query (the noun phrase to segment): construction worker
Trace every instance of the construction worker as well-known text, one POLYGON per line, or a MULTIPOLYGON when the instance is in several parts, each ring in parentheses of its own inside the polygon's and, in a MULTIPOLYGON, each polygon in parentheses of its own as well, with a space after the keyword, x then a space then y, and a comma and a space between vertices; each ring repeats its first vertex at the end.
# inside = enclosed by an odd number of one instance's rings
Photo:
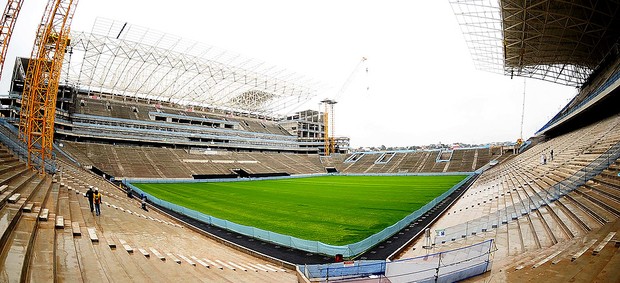
POLYGON ((98 188, 95 188, 94 197, 94 202, 96 215, 99 216, 100 214, 100 206, 102 197, 98 190, 98 188))
POLYGON ((93 201, 94 201, 94 197, 93 186, 91 185, 85 195, 88 199, 90 207, 91 214, 94 210, 93 201))
POLYGON ((146 201, 147 200, 147 196, 145 195, 144 194, 141 200, 141 205, 142 209, 148 212, 146 201))

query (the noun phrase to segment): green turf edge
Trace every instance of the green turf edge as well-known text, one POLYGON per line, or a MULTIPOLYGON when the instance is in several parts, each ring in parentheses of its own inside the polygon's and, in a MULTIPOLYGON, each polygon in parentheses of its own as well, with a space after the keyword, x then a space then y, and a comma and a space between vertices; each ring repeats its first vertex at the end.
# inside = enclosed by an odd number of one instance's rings
MULTIPOLYGON (((399 221, 404 218, 403 213, 399 216, 393 219, 389 218, 388 222, 382 224, 378 224, 379 226, 370 227, 370 229, 361 229, 368 233, 363 234, 357 238, 345 238, 341 241, 330 241, 334 239, 325 240, 321 238, 313 238, 309 239, 319 241, 331 245, 340 245, 354 243, 364 239, 377 233, 399 221)), ((284 234, 280 231, 273 231, 285 235, 290 235, 299 238, 304 239, 308 238, 306 232, 302 232, 301 234, 291 233, 284 230, 284 234)), ((246 183, 248 182, 224 182, 220 183, 206 182, 193 182, 189 183, 183 183, 183 185, 192 184, 215 184, 246 183)), ((229 221, 243 225, 259 227, 257 225, 247 224, 242 221, 235 221, 229 219, 229 221)), ((449 176, 457 176, 463 180, 468 177, 466 175, 438 175, 442 177, 449 176)), ((258 218, 263 217, 261 213, 257 213, 252 211, 251 215, 258 215, 258 218)), ((154 183, 134 183, 134 185, 145 185, 152 184, 154 183)), ((413 209, 406 212, 411 213, 418 209, 421 205, 413 209)), ((356 227, 348 227, 345 225, 342 229, 356 229, 356 227)), ((310 229, 313 230, 317 228, 313 225, 309 225, 310 229)), ((205 214, 211 215, 214 214, 207 211, 204 211, 205 214)), ((170 183, 166 182, 167 183, 160 183, 170 187, 170 183)), ((290 178, 284 180, 295 180, 300 178, 290 178)), ((345 218, 352 219, 350 215, 345 215, 345 218)), ((212 215, 215 217, 223 219, 228 219, 226 218, 218 217, 218 215, 212 215)), ((370 176, 373 177, 385 177, 385 174, 380 176, 370 176)), ((318 234, 322 234, 326 230, 321 230, 318 234)), ((267 229, 260 227, 262 229, 272 231, 269 227, 267 229)), ((230 205, 230 202, 226 202, 226 205, 230 205)), ((404 177, 402 176, 396 175, 396 177, 404 177)), ((406 177, 411 177, 411 175, 407 175, 406 177)), ((424 201, 421 203, 425 203, 429 201, 424 201)), ((426 177, 434 177, 432 176, 423 176, 426 177)), ((321 222, 324 220, 316 221, 317 222, 321 222)), ((319 177, 311 177, 315 179, 319 177)), ((445 189, 442 191, 446 191, 449 189, 445 189)), ((232 205, 235 204, 233 200, 232 205)), ((367 175, 362 177, 368 177, 367 175)), ((252 182, 258 182, 257 180, 252 182)), ((365 202, 368 200, 362 200, 365 202)), ((409 214, 405 214, 406 217, 409 214)))

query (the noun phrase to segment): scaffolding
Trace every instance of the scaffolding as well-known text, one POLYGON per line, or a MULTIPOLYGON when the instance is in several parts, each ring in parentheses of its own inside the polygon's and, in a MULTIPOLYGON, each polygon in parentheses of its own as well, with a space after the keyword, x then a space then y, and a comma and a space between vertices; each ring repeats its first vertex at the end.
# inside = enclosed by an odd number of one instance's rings
POLYGON ((0 51, 0 78, 2 73, 7 52, 15 24, 23 3, 23 0, 9 0, 7 4, 0 20, 0 42, 1 46, 0 51))
POLYGON ((78 0, 50 0, 47 5, 37 32, 31 58, 28 64, 22 97, 19 126, 19 138, 27 145, 28 153, 27 163, 29 168, 37 170, 44 175, 46 160, 52 158, 56 101, 61 70, 66 48, 69 41, 69 29, 78 0))

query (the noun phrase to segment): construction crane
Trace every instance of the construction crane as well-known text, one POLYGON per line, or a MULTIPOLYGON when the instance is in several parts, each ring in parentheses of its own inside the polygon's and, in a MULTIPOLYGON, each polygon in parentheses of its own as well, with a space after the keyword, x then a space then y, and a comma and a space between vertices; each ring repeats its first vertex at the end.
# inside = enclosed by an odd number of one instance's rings
POLYGON ((523 131, 524 119, 525 109, 526 89, 526 79, 524 76, 523 81, 523 90, 522 109, 521 117, 520 132, 519 137, 516 142, 516 150, 518 150, 524 142, 523 137, 523 131))
POLYGON ((327 156, 334 152, 335 152, 335 136, 333 135, 334 123, 334 106, 337 102, 334 100, 329 99, 325 99, 320 102, 324 105, 323 119, 324 125, 324 155, 327 156), (332 124, 330 128, 329 124, 329 120, 332 124), (331 113, 331 119, 329 118, 331 113), (331 129, 331 135, 329 134, 331 129))
POLYGON ((321 101, 324 106, 323 118, 324 134, 324 155, 327 156, 336 151, 336 143, 334 127, 335 123, 334 114, 334 106, 337 102, 336 100, 347 90, 353 79, 360 69, 365 69, 366 75, 368 72, 368 68, 364 66, 367 59, 366 57, 362 57, 339 90, 331 99, 327 98, 321 101))
POLYGON ((0 79, 2 72, 10 40, 12 35, 15 24, 23 3, 23 0, 9 0, 5 8, 4 12, 0 21, 1 28, 0 33, 0 40, 2 44, 0 52, 0 79))
POLYGON ((37 31, 34 45, 28 65, 22 94, 19 127, 19 138, 27 145, 28 155, 27 164, 29 168, 38 170, 40 174, 46 174, 46 160, 52 158, 55 113, 58 88, 62 64, 69 39, 70 26, 78 0, 49 0, 37 31))

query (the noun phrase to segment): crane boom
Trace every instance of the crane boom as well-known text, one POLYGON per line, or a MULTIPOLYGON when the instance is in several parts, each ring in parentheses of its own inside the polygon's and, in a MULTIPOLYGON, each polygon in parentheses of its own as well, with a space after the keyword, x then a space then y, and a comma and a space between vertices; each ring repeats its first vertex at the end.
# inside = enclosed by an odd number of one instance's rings
POLYGON ((28 150, 28 168, 39 170, 40 174, 45 174, 45 160, 51 158, 53 146, 54 124, 58 87, 63 59, 69 39, 70 25, 78 0, 49 0, 37 32, 34 45, 28 65, 22 98, 19 127, 19 138, 26 143, 28 150))
MULTIPOLYGON (((367 59, 366 57, 362 57, 361 59, 350 74, 349 75, 345 81, 345 82, 341 87, 332 100, 336 100, 337 99, 344 93, 345 93, 352 81, 355 76, 358 72, 360 68, 361 67, 362 67, 367 59)), ((366 67, 366 72, 368 72, 368 70, 366 67)))
POLYGON ((4 65, 8 48, 15 24, 23 3, 23 0, 9 0, 5 8, 4 12, 0 21, 1 28, 0 33, 0 40, 2 44, 0 52, 0 79, 4 65))
MULTIPOLYGON (((346 92, 346 91, 361 67, 362 67, 367 59, 366 57, 362 57, 361 59, 347 78, 344 83, 336 94, 332 99, 325 99, 321 101, 325 106, 325 111, 323 115, 324 141, 324 153, 326 156, 336 152, 335 124, 334 113, 334 106, 337 102, 336 99, 346 92)), ((368 68, 365 68, 367 74, 368 72, 368 68)))

